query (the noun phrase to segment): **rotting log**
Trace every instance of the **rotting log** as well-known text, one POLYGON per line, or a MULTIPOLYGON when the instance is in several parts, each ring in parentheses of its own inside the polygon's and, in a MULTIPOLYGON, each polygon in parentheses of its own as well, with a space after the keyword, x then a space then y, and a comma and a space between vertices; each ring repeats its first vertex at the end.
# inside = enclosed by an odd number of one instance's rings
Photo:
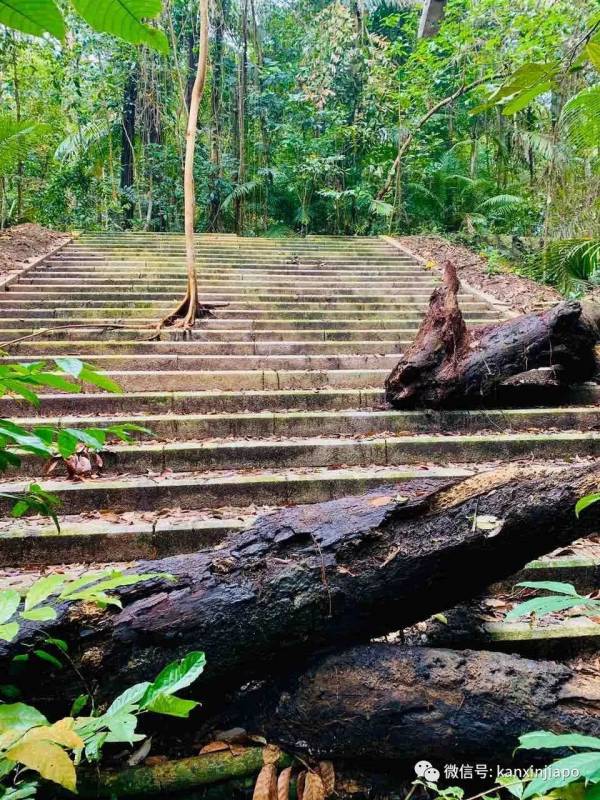
MULTIPOLYGON (((385 381, 386 398, 395 409, 420 408, 449 408, 472 407, 495 397, 502 384, 510 379, 541 368, 552 369, 554 380, 563 385, 582 382, 593 377, 598 369, 595 346, 598 342, 600 311, 591 305, 584 307, 576 301, 561 302, 544 312, 528 314, 493 325, 467 328, 457 298, 460 286, 455 267, 451 262, 446 262, 443 273, 443 285, 432 292, 427 314, 422 321, 415 339, 385 381)), ((522 395, 526 396, 527 383, 524 379, 520 386, 522 395)))
MULTIPOLYGON (((598 529, 600 505, 591 505, 577 522, 573 511, 576 500, 600 486, 600 465, 577 466, 564 470, 509 466, 442 487, 430 480, 416 480, 367 494, 319 504, 288 508, 260 518, 246 533, 231 533, 217 549, 140 563, 135 571, 170 572, 177 580, 154 579, 119 591, 124 609, 102 612, 84 605, 61 606, 56 620, 42 623, 25 622, 13 643, 0 643, 0 669, 6 669, 13 655, 48 634, 67 640, 70 657, 85 682, 85 691, 97 689, 99 697, 110 698, 124 686, 153 677, 168 662, 192 650, 204 649, 209 665, 197 688, 203 702, 225 703, 222 691, 281 671, 299 663, 298 659, 322 650, 337 649, 400 629, 483 591, 487 584, 514 573, 531 559, 598 529), (497 519, 496 527, 476 525, 482 515, 497 519)), ((28 673, 27 665, 20 679, 36 687, 37 701, 50 704, 65 691, 69 697, 80 692, 71 670, 28 673)))
POLYGON ((522 733, 543 729, 600 736, 600 682, 597 675, 582 674, 552 661, 535 661, 512 655, 482 651, 456 651, 378 643, 356 647, 318 659, 305 670, 259 691, 254 705, 250 704, 239 722, 250 730, 258 731, 289 752, 305 752, 312 758, 327 758, 335 762, 412 764, 424 758, 438 764, 475 761, 507 765, 522 733))
MULTIPOLYGON (((78 783, 78 795, 85 798, 100 797, 132 797, 163 796, 196 788, 210 786, 258 774, 263 766, 263 747, 239 747, 234 751, 227 750, 220 752, 205 753, 187 758, 170 760, 150 766, 144 765, 118 770, 103 770, 92 773, 84 773, 83 777, 78 783)), ((276 762, 277 769, 287 767, 291 762, 291 758, 282 752, 276 762)))

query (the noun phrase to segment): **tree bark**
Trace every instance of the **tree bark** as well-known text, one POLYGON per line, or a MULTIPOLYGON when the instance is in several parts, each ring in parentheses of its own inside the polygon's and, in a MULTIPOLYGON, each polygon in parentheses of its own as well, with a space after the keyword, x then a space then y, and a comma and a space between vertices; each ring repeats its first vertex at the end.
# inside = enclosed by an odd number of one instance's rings
POLYGON ((124 226, 130 228, 133 218, 135 205, 131 196, 134 185, 134 172, 135 150, 134 151, 136 106, 138 87, 138 65, 135 61, 126 77, 123 94, 121 137, 121 158, 120 187, 123 198, 122 202, 124 226))
MULTIPOLYGON (((158 579, 120 590, 123 610, 100 613, 85 606, 60 607, 57 620, 45 623, 24 623, 17 638, 10 644, 0 642, 0 668, 7 666, 13 655, 49 633, 70 642, 69 656, 88 685, 99 683, 98 694, 110 697, 124 686, 153 677, 167 663, 193 649, 204 649, 209 662, 200 687, 202 698, 221 698, 221 691, 282 670, 317 651, 341 647, 395 631, 481 592, 489 583, 514 573, 530 560, 597 529, 600 506, 591 506, 577 523, 572 508, 581 495, 599 489, 600 467, 578 467, 562 471, 511 466, 445 486, 423 479, 328 503, 288 508, 259 519, 247 532, 231 535, 218 549, 138 564, 135 572, 169 572, 177 582, 158 579), (485 514, 498 518, 496 530, 479 530, 474 519, 485 514)), ((59 697, 61 680, 70 696, 74 691, 72 674, 37 672, 28 687, 35 686, 41 701, 59 697)))
MULTIPOLYGON (((241 186, 246 180, 246 144, 245 140, 246 124, 246 97, 248 54, 248 0, 243 0, 242 15, 242 46, 240 55, 238 89, 237 129, 238 159, 237 186, 241 186)), ((239 194, 234 200, 235 232, 240 236, 244 234, 244 194, 239 194)))
MULTIPOLYGON (((512 754, 522 733, 543 729, 559 732, 578 732, 596 736, 600 734, 600 694, 597 675, 587 675, 550 661, 535 661, 512 655, 482 651, 460 651, 375 643, 317 659, 306 669, 257 691, 255 697, 246 697, 244 710, 231 709, 238 723, 248 730, 259 732, 288 752, 306 751, 312 758, 331 759, 334 763, 377 764, 398 769, 426 758, 440 769, 442 764, 466 762, 501 764, 513 763, 512 754)), ((531 750, 524 757, 527 764, 533 759, 531 750)))
POLYGON ((210 153, 212 173, 207 226, 209 231, 214 232, 222 230, 221 213, 220 215, 222 170, 221 163, 221 114, 222 92, 223 58, 225 25, 223 0, 217 0, 214 7, 214 51, 211 93, 211 130, 210 153))
POLYGON ((564 384, 584 381, 594 376, 598 368, 595 352, 598 337, 597 311, 590 308, 585 313, 580 303, 572 301, 562 302, 545 312, 529 314, 491 326, 468 329, 459 307, 457 296, 460 286, 454 265, 448 261, 444 268, 444 284, 432 293, 429 308, 415 339, 385 381, 386 398, 394 408, 403 409, 419 407, 436 408, 456 408, 473 406, 495 397, 502 384, 509 379, 540 368, 552 368, 554 378, 564 384))

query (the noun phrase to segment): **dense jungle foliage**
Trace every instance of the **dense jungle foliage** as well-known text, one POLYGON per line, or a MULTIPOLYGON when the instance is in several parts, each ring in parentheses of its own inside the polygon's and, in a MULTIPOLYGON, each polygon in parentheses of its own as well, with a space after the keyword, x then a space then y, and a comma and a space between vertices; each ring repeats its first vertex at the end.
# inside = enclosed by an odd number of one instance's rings
MULTIPOLYGON (((209 85, 202 101, 196 157, 197 229, 254 235, 296 233, 360 234, 431 231, 494 232, 570 240, 598 236, 600 183, 600 45, 589 39, 600 7, 596 0, 449 0, 441 28, 435 37, 417 38, 421 3, 368 0, 215 0, 211 4, 209 85), (522 64, 550 65, 554 78, 511 105, 485 102, 522 64), (585 92, 585 135, 574 135, 563 112, 585 92), (454 94, 458 95, 423 123, 427 111, 454 94)), ((197 58, 197 3, 171 0, 153 23, 162 33, 156 46, 134 45, 94 31, 79 17, 67 10, 68 33, 61 44, 53 37, 36 38, 5 28, 0 34, 0 121, 1 225, 30 220, 58 228, 181 230, 183 222, 182 166, 186 110, 197 58)))

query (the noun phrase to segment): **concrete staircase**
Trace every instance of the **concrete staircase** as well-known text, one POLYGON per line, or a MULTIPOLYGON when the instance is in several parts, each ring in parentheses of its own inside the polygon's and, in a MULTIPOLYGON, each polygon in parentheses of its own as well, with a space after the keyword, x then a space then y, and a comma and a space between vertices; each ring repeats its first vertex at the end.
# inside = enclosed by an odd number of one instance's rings
MULTIPOLYGON (((435 478, 463 476, 502 460, 593 458, 600 452, 595 387, 579 389, 569 407, 445 413, 395 412, 385 408, 381 389, 384 379, 414 335, 438 276, 388 240, 373 238, 240 239, 230 235, 206 235, 197 237, 201 293, 204 300, 224 304, 186 338, 181 332, 162 332, 161 341, 149 341, 149 327, 171 308, 185 289, 184 244, 180 234, 85 234, 25 273, 0 296, 0 342, 8 342, 43 328, 57 329, 7 346, 8 359, 19 362, 75 354, 104 371, 124 388, 122 395, 99 393, 87 388, 81 395, 43 394, 40 415, 17 399, 1 398, 1 415, 29 424, 45 422, 73 428, 134 421, 153 430, 130 445, 114 444, 103 454, 104 470, 92 480, 73 482, 64 477, 42 478, 38 461, 25 457, 20 473, 0 487, 8 492, 34 478, 62 499, 63 533, 57 536, 44 520, 20 520, 0 527, 0 566, 126 560, 192 550, 217 543, 227 532, 247 525, 262 509, 288 504, 320 501, 417 476, 435 478), (59 330, 74 323, 83 327, 59 330)), ((503 312, 481 297, 463 291, 460 304, 472 325, 497 320, 503 312)))

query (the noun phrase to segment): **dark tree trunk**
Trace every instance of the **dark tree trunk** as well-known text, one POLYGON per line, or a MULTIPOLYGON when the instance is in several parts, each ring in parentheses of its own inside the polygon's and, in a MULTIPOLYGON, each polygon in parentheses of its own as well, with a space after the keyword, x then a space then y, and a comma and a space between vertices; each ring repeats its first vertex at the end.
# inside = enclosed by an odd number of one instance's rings
MULTIPOLYGON (((579 497, 598 488, 600 469, 596 466, 560 471, 508 467, 444 487, 427 480, 412 481, 357 497, 285 509, 260 519, 245 533, 232 535, 216 550, 139 564, 135 571, 170 572, 177 581, 156 580, 122 590, 123 611, 99 613, 84 607, 61 608, 56 622, 24 624, 15 642, 0 644, 0 669, 24 646, 38 640, 42 632, 68 640, 71 658, 90 684, 101 683, 101 693, 109 696, 122 686, 151 677, 168 662, 192 649, 205 649, 208 663, 202 686, 203 697, 219 697, 218 690, 286 669, 300 658, 320 650, 338 648, 399 629, 481 592, 489 583, 514 573, 531 559, 598 529, 600 506, 591 506, 577 523, 572 508, 579 497), (499 520, 496 530, 480 530, 473 518, 490 514, 499 520)), ((32 683, 44 698, 58 697, 62 673, 41 674, 32 683)), ((74 690, 70 674, 68 692, 74 690)))
POLYGON ((123 94, 121 145, 121 160, 120 187, 123 197, 123 215, 125 227, 130 227, 134 213, 134 203, 132 196, 134 183, 135 133, 136 106, 138 87, 138 64, 134 63, 126 79, 123 94))
POLYGON ((435 408, 471 407, 495 397, 502 384, 515 376, 541 368, 552 368, 555 380, 563 384, 584 381, 594 376, 597 370, 595 347, 598 340, 597 310, 583 311, 581 304, 573 301, 562 302, 545 312, 529 314, 494 325, 468 329, 459 307, 457 296, 460 286, 454 265, 448 261, 444 268, 444 284, 432 293, 429 308, 414 341, 404 354, 385 382, 386 396, 391 405, 400 409, 420 407, 435 408))
MULTIPOLYGON (((245 143, 246 119, 246 99, 248 52, 248 0, 243 0, 242 21, 242 47, 240 55, 238 85, 237 131, 238 159, 237 183, 240 187, 246 180, 246 147, 245 143)), ((235 232, 241 236, 244 232, 244 194, 240 194, 234 199, 235 232)))
MULTIPOLYGON (((304 750, 313 758, 331 759, 336 763, 378 763, 395 768, 425 759, 437 766, 458 761, 497 764, 512 762, 512 753, 521 734, 541 729, 598 736, 600 732, 598 675, 581 674, 555 662, 535 661, 508 654, 423 648, 379 643, 354 648, 315 660, 308 668, 269 685, 241 701, 240 707, 231 709, 232 720, 250 731, 258 731, 290 753, 304 750)), ((533 756, 530 750, 524 757, 528 764, 533 756)))
POLYGON ((221 112, 223 57, 223 45, 225 24, 222 0, 218 0, 215 4, 215 13, 213 22, 214 30, 214 50, 211 93, 211 131, 210 156, 212 172, 208 212, 208 230, 214 232, 222 230, 222 226, 220 217, 222 172, 221 165, 221 112))

